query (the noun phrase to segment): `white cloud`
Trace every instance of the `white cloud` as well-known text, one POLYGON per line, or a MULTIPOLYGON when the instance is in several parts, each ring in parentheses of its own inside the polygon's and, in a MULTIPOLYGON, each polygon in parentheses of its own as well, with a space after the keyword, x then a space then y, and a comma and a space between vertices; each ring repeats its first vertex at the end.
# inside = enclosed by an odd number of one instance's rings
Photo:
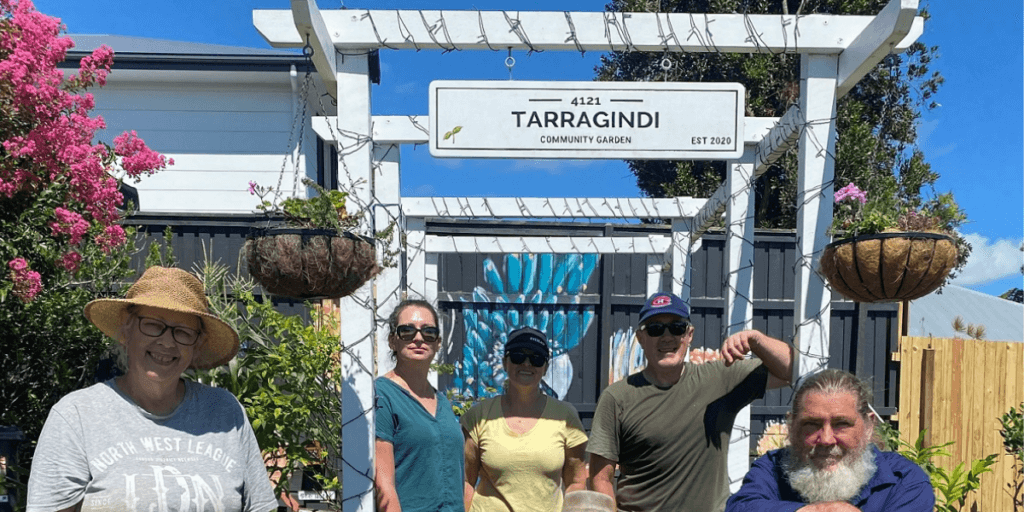
POLYGON ((982 235, 972 233, 963 235, 972 246, 972 251, 967 264, 952 283, 961 286, 968 286, 985 283, 1012 276, 1020 273, 1022 263, 1024 263, 1024 254, 1020 250, 1022 240, 1004 239, 992 241, 982 235))

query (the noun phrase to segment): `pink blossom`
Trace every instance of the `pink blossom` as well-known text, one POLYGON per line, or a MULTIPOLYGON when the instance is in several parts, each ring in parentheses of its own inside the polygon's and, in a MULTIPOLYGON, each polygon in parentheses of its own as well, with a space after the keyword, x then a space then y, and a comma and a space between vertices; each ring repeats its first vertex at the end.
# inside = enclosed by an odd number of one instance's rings
MULTIPOLYGON (((0 81, 5 99, 0 106, 0 181, 0 200, 22 194, 48 194, 51 201, 62 206, 52 209, 52 218, 38 220, 37 227, 49 228, 53 242, 45 241, 49 262, 72 273, 80 268, 85 244, 95 244, 107 252, 126 241, 124 230, 118 224, 122 198, 113 175, 119 163, 129 176, 136 177, 161 169, 174 162, 148 148, 133 131, 115 139, 115 148, 94 141, 96 133, 107 128, 101 116, 89 116, 96 100, 86 90, 95 85, 103 86, 115 55, 109 47, 104 46, 81 59, 78 74, 68 77, 58 67, 75 43, 61 34, 64 30, 59 19, 37 12, 31 0, 0 0, 0 81)), ((26 301, 34 298, 41 288, 40 275, 28 269, 32 262, 19 258, 9 263, 17 295, 26 301)))
POLYGON ((9 268, 14 271, 22 271, 28 268, 28 262, 23 258, 16 258, 8 262, 9 268))
POLYGON ((70 236, 69 243, 73 245, 79 244, 89 228, 89 224, 79 213, 68 210, 64 208, 57 207, 54 214, 57 221, 50 224, 53 236, 57 236, 65 234, 70 236))
POLYGON ((71 251, 63 255, 59 263, 61 267, 71 273, 73 273, 77 271, 80 265, 82 258, 80 254, 74 251, 71 251))
POLYGON ((173 158, 169 161, 162 155, 148 148, 138 136, 134 130, 118 136, 114 138, 115 153, 122 157, 121 165, 130 177, 136 177, 144 173, 150 174, 169 165, 173 165, 173 158))
POLYGON ((106 77, 110 70, 113 60, 114 51, 106 45, 102 45, 94 51, 92 55, 82 58, 80 62, 80 70, 78 78, 90 82, 94 82, 102 86, 106 84, 106 77))
POLYGON ((856 185, 851 182, 845 187, 844 187, 835 193, 834 198, 835 202, 840 202, 848 198, 853 198, 859 200, 861 204, 865 204, 867 200, 866 192, 859 189, 856 185))
POLYGON ((28 269, 26 260, 23 258, 16 258, 7 264, 11 268, 10 279, 14 285, 12 292, 25 303, 31 302, 38 294, 42 290, 41 277, 39 273, 28 269))
POLYGON ((250 195, 255 195, 256 193, 256 187, 257 185, 255 181, 249 181, 249 188, 248 188, 250 195))
POLYGON ((101 250, 105 253, 109 253, 112 249, 125 243, 126 241, 126 236, 122 227, 118 225, 110 225, 112 226, 107 226, 101 234, 96 236, 96 241, 100 246, 101 250))

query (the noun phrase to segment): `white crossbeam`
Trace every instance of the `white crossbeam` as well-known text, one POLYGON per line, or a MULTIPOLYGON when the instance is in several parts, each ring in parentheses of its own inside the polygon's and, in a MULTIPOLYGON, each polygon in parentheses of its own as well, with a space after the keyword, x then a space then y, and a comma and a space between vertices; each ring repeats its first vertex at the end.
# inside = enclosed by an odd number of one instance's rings
POLYGON ((294 22, 293 26, 305 45, 307 41, 313 50, 311 58, 319 74, 324 81, 328 93, 332 98, 337 99, 337 76, 336 51, 331 40, 325 39, 328 35, 327 27, 315 0, 291 0, 294 22))
MULTIPOLYGON (((839 54, 868 26, 874 16, 803 15, 796 16, 725 14, 500 11, 383 10, 341 9, 323 11, 323 19, 337 49, 341 51, 383 48, 417 50, 430 49, 453 50, 531 50, 693 52, 767 52, 839 54)), ((272 47, 302 47, 305 42, 295 27, 290 10, 256 10, 252 11, 254 26, 272 47)), ((896 50, 906 49, 923 31, 923 18, 915 19, 908 40, 896 43, 896 50)))
POLYGON ((886 6, 866 27, 840 56, 838 66, 837 99, 842 97, 852 89, 861 78, 869 72, 887 55, 895 50, 901 50, 898 46, 909 39, 913 42, 919 35, 909 37, 917 19, 915 16, 918 10, 918 0, 892 0, 886 6))
MULTIPOLYGON (((792 106, 772 129, 758 141, 754 153, 753 171, 748 186, 752 186, 758 177, 764 173, 768 166, 780 157, 790 147, 796 142, 804 123, 804 118, 798 106, 792 106)), ((724 213, 731 195, 728 183, 723 183, 716 190, 693 220, 693 226, 690 239, 692 243, 705 233, 712 223, 724 213)))
MULTIPOLYGON (((372 129, 373 139, 376 144, 424 144, 429 142, 429 124, 427 116, 372 116, 372 129)), ((760 117, 745 117, 744 122, 744 144, 755 144, 761 141, 773 126, 778 122, 780 118, 760 117)), ((338 133, 329 127, 332 118, 321 116, 312 117, 312 125, 314 130, 324 141, 333 142, 338 133)))
POLYGON ((594 253, 609 254, 663 254, 671 247, 671 237, 664 235, 649 235, 645 237, 554 237, 452 236, 426 235, 425 240, 425 252, 432 253, 542 253, 567 254, 594 253))
POLYGON ((401 201, 403 214, 408 218, 423 217, 490 218, 570 218, 574 219, 589 218, 657 218, 668 219, 692 217, 703 205, 705 199, 682 198, 647 199, 637 198, 506 198, 484 197, 403 197, 401 201))

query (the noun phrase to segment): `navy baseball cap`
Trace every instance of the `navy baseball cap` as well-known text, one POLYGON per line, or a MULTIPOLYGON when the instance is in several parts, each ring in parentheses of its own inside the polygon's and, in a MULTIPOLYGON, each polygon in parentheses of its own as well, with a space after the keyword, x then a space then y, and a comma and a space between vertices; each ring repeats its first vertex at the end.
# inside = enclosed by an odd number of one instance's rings
POLYGON ((678 316, 689 321, 689 307, 681 298, 673 294, 665 292, 659 292, 650 296, 640 312, 640 316, 639 323, 643 323, 647 319, 653 316, 661 314, 670 314, 678 316))
POLYGON ((505 347, 505 355, 515 349, 523 348, 531 350, 535 353, 550 356, 546 337, 544 333, 534 328, 528 327, 524 327, 515 330, 509 333, 505 347))

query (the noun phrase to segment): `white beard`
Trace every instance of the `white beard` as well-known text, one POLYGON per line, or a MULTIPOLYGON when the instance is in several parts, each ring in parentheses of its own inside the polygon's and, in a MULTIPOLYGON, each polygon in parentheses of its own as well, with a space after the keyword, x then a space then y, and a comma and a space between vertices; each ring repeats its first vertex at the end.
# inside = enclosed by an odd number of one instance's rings
MULTIPOLYGON (((783 462, 783 469, 792 488, 798 492, 807 503, 842 501, 848 501, 856 496, 874 474, 877 469, 873 452, 870 448, 870 444, 865 444, 859 454, 849 454, 831 470, 818 469, 810 462, 795 461, 792 448, 788 451, 783 462)), ((831 456, 841 456, 841 449, 837 446, 833 446, 831 456)))

